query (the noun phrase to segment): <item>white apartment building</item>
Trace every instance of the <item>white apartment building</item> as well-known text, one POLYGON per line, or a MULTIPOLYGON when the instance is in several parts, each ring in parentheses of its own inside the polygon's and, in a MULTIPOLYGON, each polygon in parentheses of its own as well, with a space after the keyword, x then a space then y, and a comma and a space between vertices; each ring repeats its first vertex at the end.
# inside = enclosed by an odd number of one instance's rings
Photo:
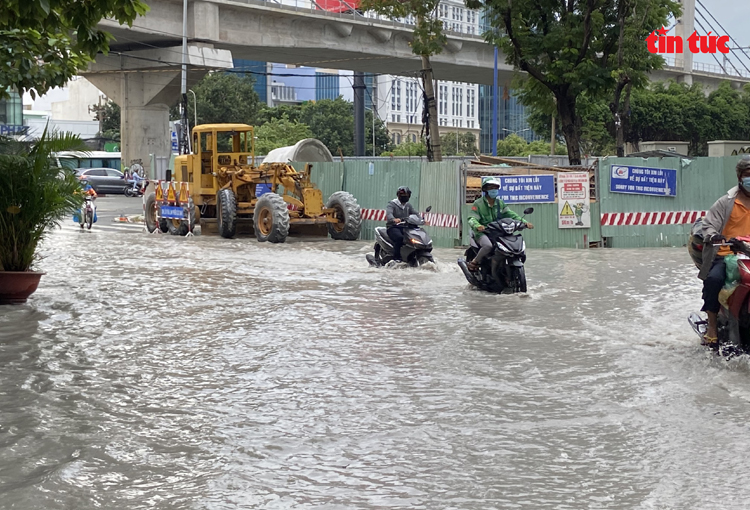
MULTIPOLYGON (((408 141, 419 141, 422 130, 423 89, 421 80, 417 77, 408 77, 388 75, 377 76, 378 116, 385 122, 394 144, 398 144, 408 141)), ((479 95, 479 86, 475 84, 435 80, 435 88, 440 134, 454 131, 458 133, 470 132, 474 134, 478 144, 480 131, 478 101, 479 95)), ((472 34, 480 34, 478 11, 467 9, 462 0, 443 0, 438 7, 438 13, 443 22, 445 30, 449 31, 472 34)), ((414 21, 406 18, 407 23, 414 21)))

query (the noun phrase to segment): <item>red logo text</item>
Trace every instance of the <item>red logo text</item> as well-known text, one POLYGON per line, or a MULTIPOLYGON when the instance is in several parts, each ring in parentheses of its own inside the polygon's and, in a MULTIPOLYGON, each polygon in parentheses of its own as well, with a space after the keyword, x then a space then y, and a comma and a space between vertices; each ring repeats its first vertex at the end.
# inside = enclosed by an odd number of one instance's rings
MULTIPOLYGON (((699 36, 695 30, 692 35, 687 38, 687 45, 691 53, 725 53, 729 53, 729 36, 726 35, 722 36, 711 35, 711 32, 703 36, 699 36)), ((666 28, 662 27, 661 29, 653 31, 646 39, 649 52, 661 54, 672 54, 684 52, 684 42, 682 37, 678 36, 668 36, 666 28)))

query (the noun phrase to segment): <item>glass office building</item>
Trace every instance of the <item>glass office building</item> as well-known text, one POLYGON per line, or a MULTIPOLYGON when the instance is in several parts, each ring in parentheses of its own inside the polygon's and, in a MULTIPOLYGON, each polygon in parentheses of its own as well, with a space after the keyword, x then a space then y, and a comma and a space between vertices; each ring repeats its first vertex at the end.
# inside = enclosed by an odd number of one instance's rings
POLYGON ((234 70, 233 72, 244 75, 248 75, 254 78, 255 82, 254 88, 258 94, 262 103, 267 103, 268 97, 268 91, 267 87, 268 83, 268 74, 266 62, 254 61, 250 60, 234 59, 234 70))
MULTIPOLYGON (((530 142, 541 138, 532 131, 528 123, 526 109, 512 94, 512 90, 498 86, 498 121, 497 138, 501 140, 514 133, 530 142)), ((483 154, 493 154, 492 128, 493 124, 493 85, 479 85, 479 121, 481 129, 480 142, 480 149, 483 154)))
POLYGON ((336 99, 340 94, 339 82, 340 78, 338 74, 320 72, 316 72, 315 77, 315 97, 316 101, 327 99, 336 99))
POLYGON ((22 134, 26 131, 23 125, 23 107, 21 95, 13 91, 9 91, 10 97, 7 99, 0 99, 0 135, 17 135, 22 134))

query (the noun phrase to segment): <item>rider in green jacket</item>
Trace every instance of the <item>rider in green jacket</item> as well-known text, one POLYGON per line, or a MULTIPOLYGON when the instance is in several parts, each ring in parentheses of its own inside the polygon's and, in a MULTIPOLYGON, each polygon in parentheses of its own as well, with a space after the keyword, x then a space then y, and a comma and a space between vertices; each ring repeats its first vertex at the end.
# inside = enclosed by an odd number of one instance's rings
POLYGON ((473 203, 468 223, 472 230, 472 234, 480 248, 476 258, 468 263, 468 270, 476 271, 485 257, 491 252, 493 247, 491 241, 483 232, 486 226, 497 219, 508 218, 525 222, 528 228, 534 228, 533 224, 523 219, 516 213, 508 208, 502 200, 498 198, 500 183, 499 179, 492 177, 482 177, 482 189, 483 195, 473 203))

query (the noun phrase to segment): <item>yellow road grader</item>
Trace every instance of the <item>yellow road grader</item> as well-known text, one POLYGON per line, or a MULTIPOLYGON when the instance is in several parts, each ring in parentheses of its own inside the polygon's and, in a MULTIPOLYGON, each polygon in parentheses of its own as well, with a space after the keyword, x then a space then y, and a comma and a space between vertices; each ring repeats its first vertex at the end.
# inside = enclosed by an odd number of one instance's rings
POLYGON ((285 241, 291 226, 327 225, 331 238, 343 240, 355 240, 359 237, 361 225, 361 210, 356 200, 351 194, 341 191, 333 193, 324 205, 321 191, 310 181, 311 164, 307 164, 301 173, 287 163, 266 163, 256 166, 254 152, 254 128, 244 124, 208 124, 196 126, 192 131, 193 154, 180 155, 175 158, 174 184, 171 192, 155 189, 163 183, 150 184, 144 196, 144 210, 147 229, 152 232, 158 228, 174 235, 187 235, 201 218, 215 220, 221 237, 230 238, 236 234, 238 221, 251 220, 257 241, 279 243, 285 241), (178 204, 185 204, 186 213, 179 218, 161 213, 178 204), (270 185, 271 191, 256 198, 257 185, 270 185), (179 194, 187 192, 190 198, 181 200, 179 194))

